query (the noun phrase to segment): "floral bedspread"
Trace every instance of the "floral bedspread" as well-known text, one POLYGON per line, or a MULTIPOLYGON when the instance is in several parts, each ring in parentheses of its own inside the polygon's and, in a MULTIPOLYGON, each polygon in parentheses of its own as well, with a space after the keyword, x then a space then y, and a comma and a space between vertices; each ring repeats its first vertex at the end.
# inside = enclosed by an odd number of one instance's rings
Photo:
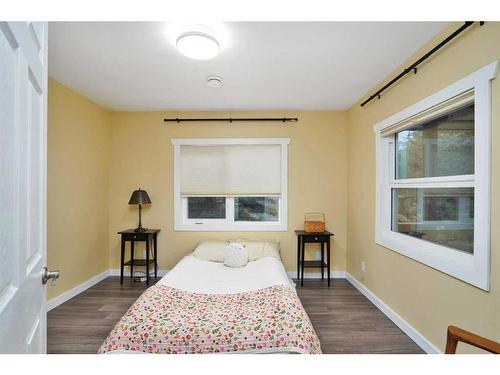
POLYGON ((278 285, 255 291, 233 294, 200 294, 188 292, 161 285, 155 285, 146 290, 116 325, 100 348, 98 353, 106 353, 116 351, 128 351, 152 353, 180 353, 271 352, 321 353, 320 343, 312 325, 294 290, 288 286, 278 285))

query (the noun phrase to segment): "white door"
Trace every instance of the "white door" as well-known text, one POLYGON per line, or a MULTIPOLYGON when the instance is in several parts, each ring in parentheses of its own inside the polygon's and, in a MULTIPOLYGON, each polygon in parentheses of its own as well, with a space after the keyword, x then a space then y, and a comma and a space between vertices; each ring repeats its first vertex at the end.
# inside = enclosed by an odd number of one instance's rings
POLYGON ((42 271, 46 256, 46 158, 47 24, 42 22, 0 22, 0 292, 0 353, 46 353, 46 331, 45 288, 42 284, 42 271))

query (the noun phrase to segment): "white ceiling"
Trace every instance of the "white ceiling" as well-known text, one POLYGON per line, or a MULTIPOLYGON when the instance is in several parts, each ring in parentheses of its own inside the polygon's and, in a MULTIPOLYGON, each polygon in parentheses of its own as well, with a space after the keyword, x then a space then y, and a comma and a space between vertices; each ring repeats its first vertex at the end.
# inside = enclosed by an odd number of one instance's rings
POLYGON ((175 47, 176 36, 186 29, 180 24, 152 22, 51 22, 49 28, 49 76, 109 109, 130 111, 179 110, 346 110, 407 59, 418 49, 446 26, 445 22, 234 22, 210 25, 221 45, 221 53, 212 60, 192 60, 179 54, 175 47), (222 89, 207 86, 206 78, 215 74, 225 79, 222 89))

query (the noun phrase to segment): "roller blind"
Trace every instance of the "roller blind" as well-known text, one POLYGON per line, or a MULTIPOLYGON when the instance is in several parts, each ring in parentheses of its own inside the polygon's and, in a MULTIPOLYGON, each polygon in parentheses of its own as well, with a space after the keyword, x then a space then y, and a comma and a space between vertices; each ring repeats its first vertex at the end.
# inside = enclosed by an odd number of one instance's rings
POLYGON ((182 145, 180 149, 181 165, 181 195, 186 196, 222 196, 281 195, 281 144, 263 144, 256 145, 182 145))
POLYGON ((382 130, 381 134, 383 137, 391 135, 404 130, 418 125, 421 123, 426 122, 468 105, 474 101, 474 91, 470 90, 454 97, 448 100, 419 113, 404 120, 394 124, 382 130))

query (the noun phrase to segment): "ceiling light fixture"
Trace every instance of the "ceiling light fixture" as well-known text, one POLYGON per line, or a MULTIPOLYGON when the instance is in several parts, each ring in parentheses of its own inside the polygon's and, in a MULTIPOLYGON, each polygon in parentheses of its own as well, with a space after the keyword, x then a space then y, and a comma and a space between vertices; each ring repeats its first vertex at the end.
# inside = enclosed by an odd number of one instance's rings
POLYGON ((190 58, 201 60, 210 59, 218 55, 220 49, 218 41, 212 36, 206 33, 195 31, 193 32, 187 32, 182 34, 177 38, 176 45, 180 53, 190 58))

